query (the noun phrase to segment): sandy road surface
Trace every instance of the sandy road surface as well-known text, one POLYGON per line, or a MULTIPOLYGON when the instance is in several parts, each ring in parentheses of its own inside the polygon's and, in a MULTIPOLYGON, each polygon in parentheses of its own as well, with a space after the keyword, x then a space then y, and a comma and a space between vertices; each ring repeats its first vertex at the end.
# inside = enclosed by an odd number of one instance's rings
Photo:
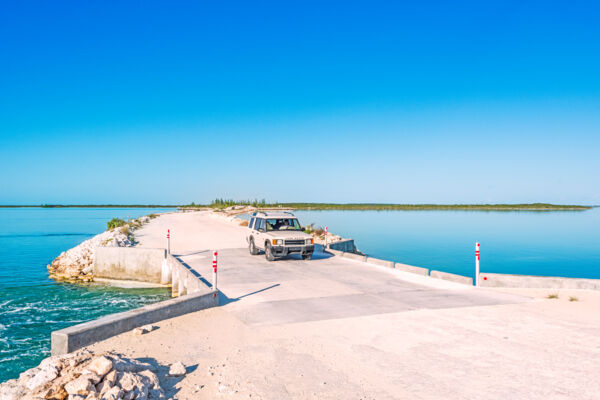
POLYGON ((245 229, 223 219, 203 213, 164 215, 143 228, 138 237, 145 247, 164 247, 164 233, 169 225, 173 233, 172 249, 182 260, 202 274, 210 270, 207 249, 220 248, 220 285, 222 306, 158 323, 159 329, 141 337, 127 333, 91 346, 97 350, 116 350, 130 356, 145 357, 165 364, 180 360, 189 367, 185 379, 162 377, 171 397, 184 399, 239 398, 279 399, 440 399, 599 399, 600 389, 600 293, 581 291, 559 292, 559 299, 545 299, 548 293, 557 291, 525 290, 498 291, 427 285, 407 281, 396 271, 319 254, 314 261, 286 260, 269 263, 261 256, 250 256, 243 247, 245 229), (568 302, 569 296, 576 296, 578 301, 568 302))

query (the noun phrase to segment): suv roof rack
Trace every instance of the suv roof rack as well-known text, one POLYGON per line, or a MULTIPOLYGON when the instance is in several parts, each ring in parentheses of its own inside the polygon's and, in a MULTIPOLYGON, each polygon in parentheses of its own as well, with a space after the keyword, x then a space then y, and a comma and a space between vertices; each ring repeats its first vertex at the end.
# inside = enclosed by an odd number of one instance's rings
POLYGON ((258 211, 253 213, 252 212, 252 216, 264 216, 266 217, 271 216, 275 216, 288 215, 294 217, 296 216, 291 212, 287 211, 258 211))

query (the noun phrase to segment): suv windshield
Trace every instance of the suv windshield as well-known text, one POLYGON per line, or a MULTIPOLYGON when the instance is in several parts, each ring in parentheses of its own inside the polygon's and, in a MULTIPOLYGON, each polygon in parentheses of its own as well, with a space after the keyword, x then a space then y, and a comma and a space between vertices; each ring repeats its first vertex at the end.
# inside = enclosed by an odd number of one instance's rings
POLYGON ((300 224, 297 219, 293 218, 279 218, 275 219, 266 219, 266 231, 273 231, 290 230, 297 231, 301 230, 300 224))

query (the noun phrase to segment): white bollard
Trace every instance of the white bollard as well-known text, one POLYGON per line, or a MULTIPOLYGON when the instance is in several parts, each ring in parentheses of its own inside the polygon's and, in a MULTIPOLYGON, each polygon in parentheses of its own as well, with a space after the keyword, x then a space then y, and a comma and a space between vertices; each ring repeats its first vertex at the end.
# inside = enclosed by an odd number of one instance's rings
POLYGON ((169 268, 169 266, 167 260, 167 251, 165 248, 164 253, 164 257, 161 269, 161 284, 166 284, 170 283, 169 268))
POLYGON ((475 246, 476 252, 475 250, 476 262, 476 267, 475 286, 478 287, 479 285, 480 265, 480 244, 477 242, 475 246))
POLYGON ((171 254, 170 245, 170 229, 168 229, 167 236, 167 250, 168 254, 171 254))
MULTIPOLYGON (((213 266, 213 291, 217 291, 217 259, 218 253, 219 252, 215 251, 213 253, 213 262, 212 260, 213 266)), ((216 297, 216 293, 215 292, 214 297, 216 297)))

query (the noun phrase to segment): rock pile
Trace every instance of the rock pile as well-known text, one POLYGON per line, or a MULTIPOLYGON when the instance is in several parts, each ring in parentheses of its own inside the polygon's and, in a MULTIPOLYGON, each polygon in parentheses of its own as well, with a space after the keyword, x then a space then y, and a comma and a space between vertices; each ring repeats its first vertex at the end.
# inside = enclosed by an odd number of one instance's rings
POLYGON ((45 359, 39 366, 23 372, 18 379, 10 380, 0 385, 0 400, 15 400, 19 399, 38 400, 44 399, 65 400, 124 400, 141 399, 146 400, 167 399, 155 372, 155 368, 150 364, 123 357, 113 353, 107 353, 95 355, 88 351, 81 351, 61 356, 55 356, 45 359))
POLYGON ((47 267, 50 277, 57 280, 73 282, 89 282, 93 281, 93 267, 95 255, 95 249, 100 246, 123 247, 129 247, 134 245, 132 238, 127 233, 129 228, 126 224, 127 229, 121 227, 106 231, 91 238, 83 242, 77 246, 67 251, 62 253, 47 267))

